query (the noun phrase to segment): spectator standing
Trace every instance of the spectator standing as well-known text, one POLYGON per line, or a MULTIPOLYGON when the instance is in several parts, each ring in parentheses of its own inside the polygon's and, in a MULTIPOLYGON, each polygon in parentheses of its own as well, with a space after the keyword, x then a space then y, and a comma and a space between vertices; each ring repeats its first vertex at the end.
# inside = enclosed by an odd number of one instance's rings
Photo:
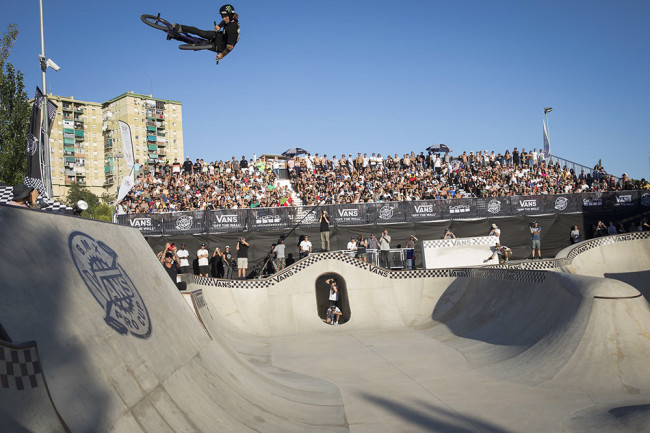
POLYGON ((246 275, 246 271, 248 266, 248 250, 250 246, 245 237, 241 237, 238 241, 236 247, 237 253, 237 257, 238 277, 244 279, 245 279, 246 275))
POLYGON ((312 244, 309 240, 309 236, 305 235, 303 240, 301 241, 299 245, 300 253, 300 258, 303 258, 308 256, 312 251, 312 244))
POLYGON ((356 237, 352 236, 350 241, 348 243, 346 248, 349 252, 350 257, 355 257, 357 252, 357 250, 356 237))
POLYGON ((407 269, 415 269, 415 243, 419 240, 415 235, 411 235, 408 242, 406 244, 406 265, 407 269))
POLYGON ((235 264, 234 259, 229 246, 226 246, 224 250, 223 257, 224 274, 223 279, 232 279, 232 274, 233 268, 235 264))
POLYGON ((367 262, 367 254, 368 242, 366 238, 361 234, 358 236, 357 251, 356 257, 364 262, 367 262))
POLYGON ((223 255, 221 251, 220 247, 216 247, 213 253, 212 258, 212 265, 213 273, 214 277, 218 278, 222 278, 224 274, 223 255))
POLYGON ((456 237, 454 233, 448 228, 446 228, 444 233, 442 239, 456 239, 456 237))
POLYGON ((492 224, 491 225, 491 229, 489 235, 489 236, 493 236, 497 238, 497 243, 501 242, 500 241, 500 237, 501 231, 495 223, 494 223, 492 224))
POLYGON ((572 244, 575 244, 581 241, 581 235, 579 229, 577 225, 574 225, 571 230, 570 233, 570 239, 572 244))
POLYGON ((325 251, 330 251, 330 237, 329 224, 330 222, 328 214, 326 210, 322 210, 321 214, 319 222, 320 222, 320 226, 321 248, 325 251))
POLYGON ((616 235, 617 233, 616 227, 612 221, 610 221, 607 229, 609 235, 616 235))
POLYGON ((189 251, 186 248, 186 247, 185 243, 181 243, 181 248, 177 251, 177 255, 180 260, 180 272, 183 273, 190 273, 189 255, 189 251))
POLYGON ((275 253, 276 259, 275 257, 276 264, 278 271, 282 270, 286 267, 285 248, 284 240, 280 239, 272 251, 275 253))
POLYGON ((389 253, 390 247, 391 237, 388 233, 388 230, 385 229, 382 233, 379 244, 380 244, 380 266, 387 268, 389 267, 389 253))
POLYGON ((187 286, 186 282, 179 281, 178 275, 178 271, 179 261, 178 257, 174 251, 166 248, 161 256, 160 261, 163 267, 168 274, 179 291, 186 290, 187 286))
POLYGON ((193 167, 193 165, 189 157, 186 157, 186 159, 184 163, 183 164, 183 168, 184 174, 188 175, 192 173, 193 167))
POLYGON ((209 277, 209 253, 206 248, 206 244, 202 243, 200 248, 197 252, 198 263, 200 276, 209 277))
POLYGON ((379 242, 374 233, 372 233, 368 242, 368 249, 377 250, 379 249, 379 242))
POLYGON ((541 259, 541 228, 536 220, 529 228, 531 234, 531 238, 532 258, 535 259, 535 251, 537 251, 538 258, 541 259))

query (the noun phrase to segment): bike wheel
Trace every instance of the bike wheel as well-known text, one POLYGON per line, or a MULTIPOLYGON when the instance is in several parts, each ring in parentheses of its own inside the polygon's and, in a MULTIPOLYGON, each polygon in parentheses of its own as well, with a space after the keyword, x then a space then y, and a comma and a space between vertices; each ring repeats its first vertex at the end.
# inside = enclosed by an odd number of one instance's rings
POLYGON ((146 14, 141 15, 141 20, 146 24, 154 28, 165 31, 169 30, 172 26, 169 22, 159 16, 157 16, 146 14))
POLYGON ((198 51, 199 50, 215 50, 214 44, 211 43, 207 41, 204 42, 206 43, 183 44, 179 45, 179 49, 184 50, 198 51))

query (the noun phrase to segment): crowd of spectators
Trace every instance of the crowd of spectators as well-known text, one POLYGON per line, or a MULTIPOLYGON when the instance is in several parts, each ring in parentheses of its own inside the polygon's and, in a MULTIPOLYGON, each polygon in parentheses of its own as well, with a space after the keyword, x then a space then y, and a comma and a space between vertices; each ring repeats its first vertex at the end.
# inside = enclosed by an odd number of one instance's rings
POLYGON ((462 198, 467 197, 489 197, 515 195, 560 194, 631 189, 650 189, 650 185, 645 180, 636 184, 625 174, 620 178, 607 174, 603 168, 597 166, 592 170, 577 173, 558 162, 546 161, 543 153, 535 149, 528 152, 524 149, 520 151, 515 147, 512 152, 506 150, 504 154, 492 152, 464 152, 454 159, 447 153, 443 155, 434 153, 406 154, 383 157, 379 154, 361 154, 327 158, 316 155, 289 161, 292 185, 304 205, 312 205, 324 200, 328 204, 462 198))
POLYGON ((292 204, 291 190, 287 185, 281 186, 277 183, 279 172, 278 161, 268 161, 264 158, 257 158, 248 160, 244 157, 239 161, 233 156, 231 160, 206 163, 201 158, 192 163, 188 157, 182 164, 176 160, 162 164, 157 164, 147 169, 136 163, 134 168, 136 177, 133 188, 117 208, 118 214, 187 211, 265 207, 288 206, 292 204))
POLYGON ((228 161, 205 162, 198 159, 193 164, 188 157, 183 164, 176 160, 146 168, 136 163, 136 176, 134 188, 118 206, 118 214, 287 206, 293 205, 292 192, 296 193, 298 204, 311 205, 321 202, 329 204, 442 199, 572 193, 638 189, 650 189, 650 184, 644 180, 634 183, 625 173, 619 178, 609 174, 601 167, 577 173, 556 161, 547 161, 543 152, 519 150, 515 147, 512 152, 506 150, 503 154, 485 151, 465 152, 453 159, 450 154, 426 153, 397 155, 384 157, 380 154, 344 154, 340 157, 315 154, 289 158, 286 162, 291 186, 279 183, 280 161, 276 158, 268 160, 263 157, 237 160, 234 156, 228 161))

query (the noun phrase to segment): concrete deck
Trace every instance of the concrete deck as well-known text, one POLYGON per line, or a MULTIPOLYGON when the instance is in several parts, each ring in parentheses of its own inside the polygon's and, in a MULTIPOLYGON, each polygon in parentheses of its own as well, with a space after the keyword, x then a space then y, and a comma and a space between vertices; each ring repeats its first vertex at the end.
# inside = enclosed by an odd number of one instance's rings
POLYGON ((265 280, 229 281, 193 277, 189 281, 191 306, 182 299, 137 230, 109 224, 0 206, 2 260, 8 267, 22 272, 1 274, 0 323, 13 342, 37 341, 38 355, 10 347, 4 349, 6 382, 0 381, 0 419, 6 431, 141 432, 275 432, 411 432, 650 431, 650 305, 646 297, 650 264, 650 237, 643 233, 588 241, 561 253, 558 260, 515 265, 519 268, 483 268, 388 271, 336 253, 316 254, 265 280), (327 326, 322 319, 327 303, 325 278, 337 275, 343 287, 342 307, 346 324, 327 326))

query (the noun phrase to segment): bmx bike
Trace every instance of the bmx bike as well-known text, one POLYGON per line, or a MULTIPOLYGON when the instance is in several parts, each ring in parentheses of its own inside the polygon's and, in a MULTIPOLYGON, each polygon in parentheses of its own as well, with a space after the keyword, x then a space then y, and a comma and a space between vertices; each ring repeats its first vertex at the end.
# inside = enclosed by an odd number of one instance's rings
POLYGON ((178 46, 179 49, 192 51, 207 50, 216 52, 216 46, 214 42, 185 32, 179 32, 175 30, 173 24, 166 20, 160 17, 160 14, 155 15, 143 14, 140 19, 146 24, 156 29, 166 32, 168 39, 172 39, 185 43, 178 46))

